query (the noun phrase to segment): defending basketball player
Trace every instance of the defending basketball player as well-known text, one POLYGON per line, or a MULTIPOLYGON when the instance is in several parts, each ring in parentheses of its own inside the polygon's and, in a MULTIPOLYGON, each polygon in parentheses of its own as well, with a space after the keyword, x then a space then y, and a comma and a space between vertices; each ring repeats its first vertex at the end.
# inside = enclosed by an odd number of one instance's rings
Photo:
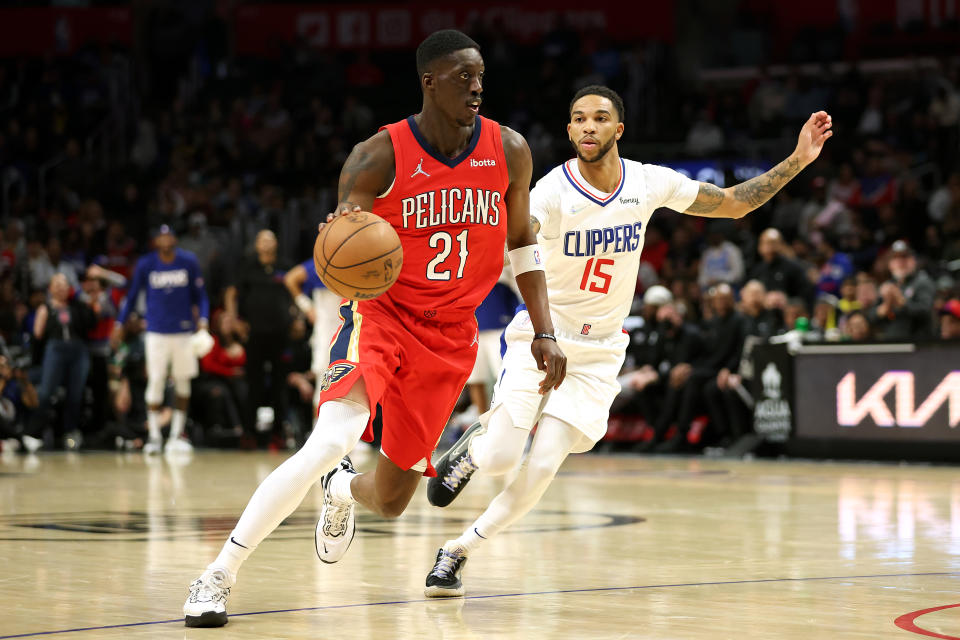
POLYGON ((655 208, 664 207, 694 215, 718 218, 740 218, 763 204, 818 156, 825 140, 831 136, 831 117, 823 111, 812 114, 801 130, 797 147, 791 156, 765 174, 726 189, 690 179, 670 169, 620 158, 617 143, 624 131, 624 105, 618 94, 606 87, 592 86, 579 90, 570 104, 569 138, 578 156, 543 177, 531 193, 531 224, 537 232, 545 260, 548 290, 557 340, 570 361, 562 392, 550 394, 546 402, 530 391, 534 371, 520 355, 533 330, 528 311, 519 311, 505 332, 507 350, 491 408, 436 464, 438 476, 428 482, 428 499, 436 506, 448 506, 477 470, 492 475, 504 474, 519 466, 530 429, 540 421, 526 463, 515 478, 460 537, 446 542, 438 552, 435 566, 427 576, 425 594, 432 597, 464 595, 460 574, 466 559, 486 541, 527 513, 538 502, 568 454, 589 451, 606 431, 609 407, 620 389, 617 379, 629 337, 621 328, 632 304, 645 230, 655 208))
POLYGON ((458 31, 444 30, 427 37, 417 50, 417 69, 423 94, 422 112, 386 127, 354 148, 341 171, 337 214, 359 209, 375 213, 395 227, 403 245, 403 265, 397 282, 379 298, 341 305, 342 323, 330 348, 330 366, 324 378, 317 425, 305 445, 261 483, 215 562, 192 585, 184 610, 186 626, 221 626, 227 622, 226 599, 242 563, 265 537, 297 507, 315 482, 323 479, 324 503, 316 535, 316 550, 322 561, 333 564, 344 555, 354 536, 354 506, 358 502, 383 517, 395 518, 403 512, 423 475, 434 475, 429 458, 471 370, 477 353, 475 309, 500 276, 505 239, 533 332, 527 346, 541 375, 533 385, 543 393, 559 386, 565 375, 565 358, 557 344, 547 302, 546 283, 529 218, 530 151, 521 135, 478 115, 482 98, 484 67, 477 43, 458 31), (382 450, 374 473, 356 474, 345 455, 362 438, 372 438, 371 419, 379 405, 383 416, 382 450))

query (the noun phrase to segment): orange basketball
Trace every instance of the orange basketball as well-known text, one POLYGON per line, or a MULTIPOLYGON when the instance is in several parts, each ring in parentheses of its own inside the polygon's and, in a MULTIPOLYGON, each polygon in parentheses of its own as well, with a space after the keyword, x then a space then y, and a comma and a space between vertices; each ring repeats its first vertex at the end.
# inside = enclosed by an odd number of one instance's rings
POLYGON ((318 235, 314 249, 314 261, 318 276, 328 289, 339 295, 352 300, 364 300, 374 298, 388 289, 398 278, 403 260, 403 249, 398 235, 391 225, 374 213, 355 211, 339 216, 324 226, 318 235))

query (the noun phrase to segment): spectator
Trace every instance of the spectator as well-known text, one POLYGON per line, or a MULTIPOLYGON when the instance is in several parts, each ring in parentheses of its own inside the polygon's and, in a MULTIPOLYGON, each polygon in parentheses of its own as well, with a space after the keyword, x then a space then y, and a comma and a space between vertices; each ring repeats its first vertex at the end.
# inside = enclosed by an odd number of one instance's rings
MULTIPOLYGON (((745 336, 746 323, 744 317, 734 309, 733 289, 728 285, 721 284, 711 290, 707 303, 713 307, 713 318, 704 325, 703 344, 706 348, 700 350, 699 357, 693 360, 692 366, 676 374, 676 382, 680 384, 681 398, 676 421, 677 430, 673 436, 656 447, 657 452, 676 452, 682 447, 697 411, 701 406, 700 400, 705 389, 714 386, 724 390, 728 388, 730 372, 736 370, 739 364, 745 336)), ((714 423, 721 437, 727 434, 728 424, 714 423)))
POLYGON ((868 318, 864 312, 858 310, 852 312, 848 317, 844 326, 843 333, 843 339, 853 342, 865 342, 873 339, 873 331, 868 318))
POLYGON ((940 337, 944 340, 960 340, 960 299, 954 298, 946 302, 943 306, 940 312, 940 337))
MULTIPOLYGON (((146 401, 147 376, 146 359, 146 349, 144 337, 144 321, 137 312, 129 312, 122 330, 122 341, 115 345, 112 360, 109 367, 111 397, 117 434, 125 447, 140 449, 144 446, 147 433, 148 413, 146 401)), ((169 416, 160 416, 159 425, 169 422, 169 416)))
POLYGON ((21 442, 28 451, 35 451, 43 441, 23 434, 24 428, 28 423, 28 418, 31 411, 36 410, 39 404, 37 390, 32 384, 23 368, 13 366, 7 354, 0 352, 0 438, 3 442, 3 451, 20 449, 21 442))
POLYGON ((637 444, 633 450, 640 452, 649 451, 662 442, 681 407, 685 385, 692 370, 691 362, 698 356, 703 347, 700 332, 694 324, 685 321, 681 306, 665 299, 656 312, 657 328, 651 335, 651 344, 644 357, 637 360, 638 369, 619 378, 623 389, 615 404, 621 406, 621 411, 628 407, 635 407, 653 428, 652 439, 637 444))
POLYGON ((827 234, 823 234, 820 238, 818 244, 820 271, 816 287, 818 294, 827 293, 838 296, 841 283, 847 278, 854 274, 854 267, 851 259, 848 254, 836 250, 836 241, 827 234))
POLYGON ((200 361, 201 374, 196 382, 197 396, 200 405, 199 412, 205 419, 205 423, 214 433, 226 431, 232 437, 238 439, 243 435, 243 417, 249 390, 245 377, 246 352, 234 330, 226 330, 225 314, 217 313, 213 317, 212 333, 214 344, 211 350, 200 361))
POLYGON ((90 372, 88 378, 88 385, 92 392, 92 403, 91 426, 99 429, 107 422, 109 403, 109 378, 108 367, 111 356, 110 339, 113 331, 117 310, 107 286, 121 288, 126 287, 126 277, 93 264, 85 271, 80 299, 96 309, 96 323, 86 337, 90 354, 90 372))
POLYGON ((257 433, 262 445, 267 445, 266 439, 272 434, 276 443, 282 439, 279 429, 285 410, 285 373, 283 355, 292 321, 290 293, 283 284, 283 271, 277 263, 277 239, 272 231, 262 230, 256 235, 255 248, 256 256, 252 259, 245 259, 236 271, 233 283, 225 291, 226 332, 236 328, 246 342, 247 362, 247 379, 250 391, 249 405, 244 426, 249 434, 257 433), (258 410, 262 407, 268 411, 259 412, 264 419, 259 421, 265 427, 258 431, 258 410))
POLYGON ((739 248, 727 239, 724 231, 729 225, 724 222, 716 221, 711 223, 707 237, 708 246, 701 256, 698 283, 704 289, 720 283, 739 284, 744 276, 743 256, 739 248))
POLYGON ((762 233, 758 245, 758 253, 762 260, 754 266, 750 274, 750 279, 759 281, 769 291, 783 291, 788 298, 798 297, 808 300, 812 297, 811 286, 802 266, 784 255, 784 248, 782 235, 777 229, 769 228, 762 233))
POLYGON ((45 340, 40 387, 38 391, 38 409, 34 414, 29 436, 42 439, 54 393, 61 384, 67 390, 62 414, 65 437, 78 446, 82 439, 79 433, 84 388, 90 367, 90 360, 85 338, 96 324, 95 315, 98 310, 97 302, 91 307, 70 296, 70 287, 66 275, 58 273, 51 278, 49 289, 49 300, 38 308, 34 322, 33 333, 35 340, 45 340))
POLYGON ((911 247, 904 240, 897 240, 891 247, 889 266, 891 278, 880 287, 880 302, 872 310, 870 317, 871 323, 884 339, 913 339, 931 336, 933 322, 932 311, 935 292, 935 284, 925 271, 918 270, 915 256, 911 247))
POLYGON ((744 316, 747 323, 745 331, 747 335, 754 336, 765 339, 778 334, 782 330, 783 322, 781 309, 766 306, 767 292, 763 284, 758 280, 749 280, 741 290, 741 300, 740 311, 744 316))

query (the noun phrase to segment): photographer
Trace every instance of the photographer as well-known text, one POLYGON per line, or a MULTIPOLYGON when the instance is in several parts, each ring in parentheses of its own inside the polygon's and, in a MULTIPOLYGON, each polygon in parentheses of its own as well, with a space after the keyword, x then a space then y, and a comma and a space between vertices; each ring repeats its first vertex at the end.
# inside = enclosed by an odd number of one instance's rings
MULTIPOLYGON (((38 407, 38 397, 36 389, 30 382, 24 369, 12 366, 10 358, 5 354, 0 354, 0 437, 4 442, 4 450, 12 439, 16 444, 12 448, 17 449, 19 444, 17 440, 21 434, 27 417, 30 411, 38 407)), ((24 434, 22 438, 24 448, 31 452, 39 448, 41 441, 24 434)))

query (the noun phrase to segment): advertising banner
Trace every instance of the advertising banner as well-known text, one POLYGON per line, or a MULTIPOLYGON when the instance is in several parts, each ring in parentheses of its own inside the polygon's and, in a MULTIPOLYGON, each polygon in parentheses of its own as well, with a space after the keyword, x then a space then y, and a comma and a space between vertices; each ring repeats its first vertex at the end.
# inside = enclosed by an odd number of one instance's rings
POLYGON ((960 343, 932 343, 931 344, 841 345, 806 346, 795 356, 796 436, 800 438, 927 443, 960 443, 960 343))
POLYGON ((793 364, 786 344, 760 344, 753 349, 753 365, 754 431, 766 441, 778 443, 786 442, 790 437, 793 429, 794 409, 794 375, 793 364))

